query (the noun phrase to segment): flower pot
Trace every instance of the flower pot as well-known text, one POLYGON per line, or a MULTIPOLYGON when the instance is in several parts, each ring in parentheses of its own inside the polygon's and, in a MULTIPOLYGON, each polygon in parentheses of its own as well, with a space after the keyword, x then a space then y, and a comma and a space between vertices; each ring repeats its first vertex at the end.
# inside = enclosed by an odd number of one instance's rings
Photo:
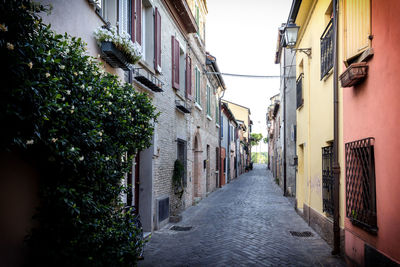
POLYGON ((101 51, 101 57, 110 65, 114 68, 120 68, 127 71, 131 68, 129 68, 130 65, 125 55, 111 42, 102 42, 100 47, 101 51))
POLYGON ((342 87, 350 87, 356 85, 360 83, 364 80, 367 75, 368 66, 366 62, 361 62, 359 63, 354 63, 349 66, 339 77, 341 84, 342 87))

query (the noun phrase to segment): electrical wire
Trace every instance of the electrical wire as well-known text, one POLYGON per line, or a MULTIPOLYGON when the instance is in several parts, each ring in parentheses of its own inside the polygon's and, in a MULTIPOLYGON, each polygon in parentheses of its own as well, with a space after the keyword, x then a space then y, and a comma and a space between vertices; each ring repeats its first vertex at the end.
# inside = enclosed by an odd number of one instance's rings
POLYGON ((269 75, 265 76, 261 75, 254 75, 236 74, 229 73, 213 72, 206 72, 206 74, 216 74, 230 76, 240 77, 251 78, 278 78, 282 77, 278 75, 269 75))

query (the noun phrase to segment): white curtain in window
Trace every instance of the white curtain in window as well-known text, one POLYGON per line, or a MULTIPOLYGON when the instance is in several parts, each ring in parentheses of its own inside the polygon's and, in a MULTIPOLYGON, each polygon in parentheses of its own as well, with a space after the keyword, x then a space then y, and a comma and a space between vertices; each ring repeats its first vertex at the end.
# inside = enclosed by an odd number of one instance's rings
POLYGON ((121 35, 124 31, 124 33, 128 33, 128 13, 129 5, 128 0, 119 0, 119 32, 121 35))

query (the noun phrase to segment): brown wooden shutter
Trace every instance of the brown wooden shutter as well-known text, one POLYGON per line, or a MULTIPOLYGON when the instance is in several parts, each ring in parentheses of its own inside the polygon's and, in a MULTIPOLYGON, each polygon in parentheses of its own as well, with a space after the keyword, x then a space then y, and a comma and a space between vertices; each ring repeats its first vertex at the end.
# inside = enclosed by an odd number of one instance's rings
POLYGON ((192 99, 192 68, 191 59, 188 54, 186 57, 186 75, 185 79, 186 83, 185 85, 186 89, 186 96, 188 99, 192 99))
POLYGON ((155 59, 155 66, 154 66, 156 71, 161 71, 161 17, 157 7, 155 9, 155 24, 154 22, 155 28, 155 32, 154 30, 155 35, 154 37, 155 51, 154 55, 155 59))
POLYGON ((173 35, 171 39, 172 57, 172 87, 176 89, 179 89, 179 52, 180 54, 179 48, 179 44, 178 39, 177 41, 173 35))
POLYGON ((129 12, 128 13, 128 17, 130 15, 129 21, 131 25, 130 26, 130 33, 132 42, 135 42, 135 12, 136 14, 135 5, 135 1, 137 0, 130 0, 131 6, 130 4, 131 8, 130 13, 129 12))
POLYGON ((141 30, 142 24, 142 0, 136 0, 135 11, 136 26, 135 31, 136 42, 140 45, 142 44, 142 34, 141 30))

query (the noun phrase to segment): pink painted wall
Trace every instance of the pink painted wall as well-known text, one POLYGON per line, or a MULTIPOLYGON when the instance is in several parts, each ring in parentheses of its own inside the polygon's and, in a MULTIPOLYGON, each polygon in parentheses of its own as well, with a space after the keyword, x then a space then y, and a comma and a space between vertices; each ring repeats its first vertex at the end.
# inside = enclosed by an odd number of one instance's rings
MULTIPOLYGON (((375 137, 376 196, 378 232, 377 236, 371 235, 359 228, 352 225, 349 220, 345 218, 346 238, 346 255, 352 258, 353 249, 360 249, 360 241, 366 242, 388 257, 400 263, 400 143, 400 14, 400 1, 396 0, 372 0, 372 32, 373 36, 372 45, 375 55, 368 63, 369 67, 367 79, 360 85, 355 88, 343 88, 343 109, 344 113, 343 124, 344 143, 368 137, 375 137)), ((353 259, 359 262, 364 252, 353 255, 353 259)))

